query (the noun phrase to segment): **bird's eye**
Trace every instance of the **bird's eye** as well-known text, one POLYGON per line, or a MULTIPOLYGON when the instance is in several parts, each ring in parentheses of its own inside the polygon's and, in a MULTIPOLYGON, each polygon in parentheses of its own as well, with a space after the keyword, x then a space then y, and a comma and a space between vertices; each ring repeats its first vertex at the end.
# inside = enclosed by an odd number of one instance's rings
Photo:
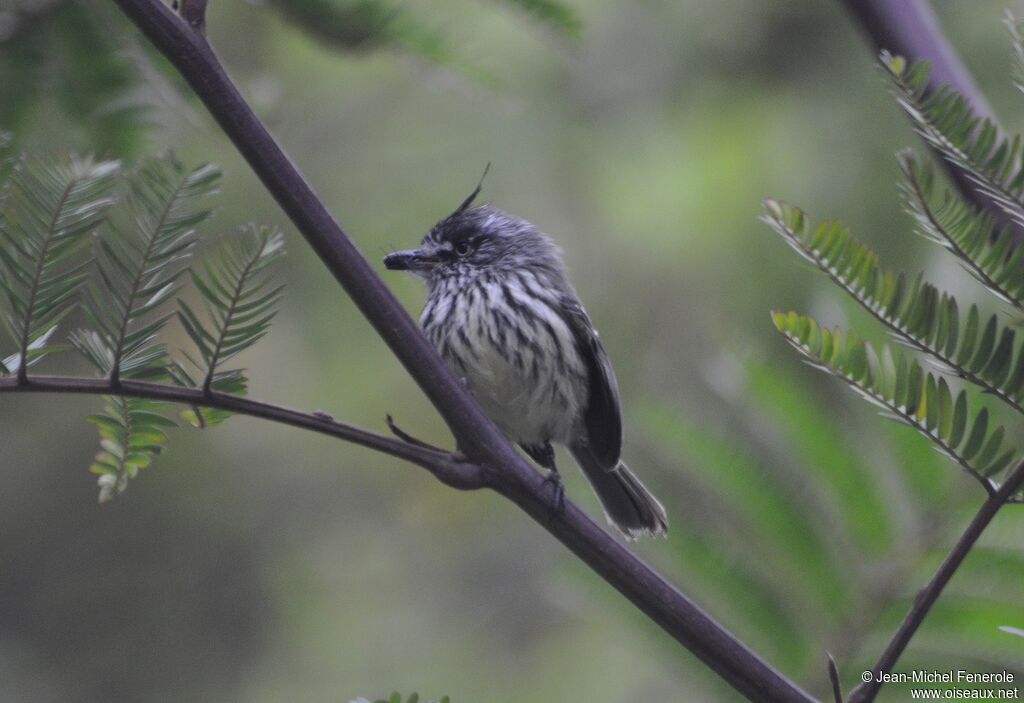
POLYGON ((456 244, 454 248, 455 253, 460 256, 466 256, 470 251, 471 247, 469 243, 465 241, 463 241, 456 244))

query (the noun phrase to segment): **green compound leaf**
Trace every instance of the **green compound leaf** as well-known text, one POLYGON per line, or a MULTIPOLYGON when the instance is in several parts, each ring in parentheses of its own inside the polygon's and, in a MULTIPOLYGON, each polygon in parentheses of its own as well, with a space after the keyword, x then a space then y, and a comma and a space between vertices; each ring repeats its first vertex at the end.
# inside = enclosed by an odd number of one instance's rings
POLYGON ((930 68, 927 62, 917 61, 908 66, 905 60, 882 52, 881 65, 890 79, 896 100, 908 115, 923 138, 947 160, 966 172, 979 190, 987 195, 1016 223, 1024 225, 1024 142, 1019 135, 1003 138, 991 120, 977 116, 966 99, 946 85, 927 95, 930 68))
POLYGON ((1014 83, 1018 90, 1024 92, 1024 21, 1014 16, 1011 12, 1007 11, 1004 17, 1004 23, 1010 35, 1014 52, 1014 58, 1013 77, 1014 83))
POLYGON ((162 157, 145 159, 130 177, 130 190, 127 203, 128 222, 108 231, 97 243, 95 251, 100 280, 90 289, 89 316, 95 330, 76 332, 70 340, 100 371, 116 382, 121 377, 143 378, 164 375, 166 349, 156 336, 174 313, 158 314, 158 310, 176 293, 196 239, 196 226, 209 216, 210 210, 204 206, 207 198, 219 189, 220 171, 206 164, 188 172, 168 153, 162 157))
POLYGON ((1013 238, 1010 228, 1000 229, 991 214, 980 211, 966 203, 947 188, 937 188, 934 168, 927 162, 921 161, 910 151, 903 151, 898 156, 904 180, 902 187, 909 210, 916 220, 920 232, 927 238, 946 248, 958 258, 963 266, 988 290, 998 298, 1024 312, 1024 247, 1013 248, 1013 238))
POLYGON ((1019 453, 1003 446, 1004 428, 990 426, 988 411, 982 408, 971 423, 966 392, 962 390, 954 400, 945 380, 923 370, 916 360, 911 360, 885 346, 880 354, 852 333, 820 328, 815 320, 795 313, 772 312, 773 323, 786 339, 816 367, 842 380, 867 400, 882 409, 884 415, 913 427, 933 442, 940 451, 954 460, 990 492, 997 488, 996 482, 990 478, 1005 470, 1019 453))
POLYGON ((201 361, 193 362, 204 374, 203 389, 210 390, 222 364, 254 344, 266 334, 274 317, 284 286, 275 284, 272 265, 284 254, 284 239, 279 231, 249 225, 227 240, 213 259, 205 264, 205 277, 190 271, 192 281, 200 295, 206 315, 202 317, 184 300, 179 299, 179 319, 198 351, 201 361))
POLYGON ((101 503, 108 501, 126 490, 129 480, 135 478, 141 470, 149 466, 155 456, 163 452, 167 442, 166 430, 176 424, 161 413, 168 405, 146 399, 118 397, 105 397, 104 414, 89 415, 86 420, 97 427, 100 437, 100 450, 89 470, 98 475, 99 499, 101 503))
POLYGON ((21 161, 15 166, 3 199, 0 220, 0 292, 5 300, 0 307, 0 323, 15 341, 18 352, 3 361, 4 372, 25 374, 28 367, 49 353, 64 350, 66 346, 49 344, 56 326, 73 309, 78 290, 88 277, 90 262, 79 257, 88 244, 88 235, 103 223, 114 200, 112 193, 119 167, 117 162, 97 162, 87 158, 69 158, 21 161))
POLYGON ((999 398, 1020 412, 1024 412, 1024 342, 1016 343, 1016 331, 1009 326, 1000 324, 994 313, 982 324, 977 305, 969 307, 964 321, 956 299, 937 289, 919 275, 911 282, 904 273, 894 273, 881 268, 876 253, 854 239, 839 222, 825 221, 812 229, 804 212, 792 206, 770 200, 765 202, 765 214, 762 218, 794 249, 828 276, 905 344, 929 355, 945 370, 969 381, 999 398))

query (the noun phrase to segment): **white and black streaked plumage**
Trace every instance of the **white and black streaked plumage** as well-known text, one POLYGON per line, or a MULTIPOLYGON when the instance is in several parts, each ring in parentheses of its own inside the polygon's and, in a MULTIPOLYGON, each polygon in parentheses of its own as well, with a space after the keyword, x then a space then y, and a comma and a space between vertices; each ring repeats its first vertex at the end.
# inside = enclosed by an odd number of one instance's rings
POLYGON ((500 429, 557 479, 552 442, 566 445, 599 496, 609 521, 630 538, 667 533, 667 517, 663 507, 621 460, 622 423, 616 378, 597 333, 568 280, 558 247, 532 224, 488 205, 470 207, 480 187, 452 214, 437 224, 424 238, 419 249, 390 254, 384 259, 387 268, 410 271, 427 281, 428 297, 420 320, 425 333, 500 429))

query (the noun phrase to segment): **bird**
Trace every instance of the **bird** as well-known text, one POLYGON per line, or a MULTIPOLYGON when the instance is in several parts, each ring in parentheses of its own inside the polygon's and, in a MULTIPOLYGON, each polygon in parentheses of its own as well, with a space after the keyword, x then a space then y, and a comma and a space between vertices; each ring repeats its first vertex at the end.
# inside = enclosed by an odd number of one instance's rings
POLYGON ((427 298, 419 320, 424 334, 502 432, 548 473, 546 479, 555 486, 555 506, 564 506, 564 487, 556 464, 553 444, 564 445, 581 469, 599 499, 609 523, 629 541, 643 536, 667 536, 668 520, 664 507, 621 459, 623 437, 620 399, 616 377, 605 348, 569 279, 558 245, 531 223, 488 204, 472 206, 482 187, 482 179, 473 192, 449 215, 443 218, 424 236, 418 248, 390 253, 383 259, 386 269, 408 272, 426 282, 427 298))

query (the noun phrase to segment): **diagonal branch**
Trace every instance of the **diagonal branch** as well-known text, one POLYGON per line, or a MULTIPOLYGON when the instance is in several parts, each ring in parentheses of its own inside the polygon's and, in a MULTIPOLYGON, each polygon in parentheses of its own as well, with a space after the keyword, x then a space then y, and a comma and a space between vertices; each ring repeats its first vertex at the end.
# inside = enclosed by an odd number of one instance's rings
MULTIPOLYGON (((940 26, 938 19, 926 0, 839 0, 868 37, 876 51, 876 56, 883 50, 905 58, 909 61, 926 60, 930 65, 929 94, 945 84, 962 95, 977 116, 988 119, 995 125, 999 124, 991 107, 940 26)), ((992 214, 1000 226, 1011 226, 1015 243, 1024 242, 1024 230, 1007 216, 1004 210, 988 195, 979 191, 967 173, 938 154, 940 159, 953 181, 964 197, 977 207, 992 214)))
POLYGON ((570 502, 560 513, 552 512, 550 494, 541 475, 521 458, 458 381, 364 257, 360 253, 241 96, 202 34, 194 31, 159 0, 113 0, 184 77, 303 236, 444 418, 465 456, 487 474, 488 483, 502 495, 513 501, 654 621, 749 700, 770 702, 811 701, 809 696, 776 671, 570 502))
POLYGON ((878 661, 871 670, 873 675, 871 681, 863 684, 851 693, 848 703, 869 703, 875 699, 882 685, 879 680, 881 673, 889 673, 943 590, 1000 508, 1007 503, 1024 484, 1024 461, 1014 470, 996 493, 987 499, 930 581, 918 594, 906 616, 878 661))

